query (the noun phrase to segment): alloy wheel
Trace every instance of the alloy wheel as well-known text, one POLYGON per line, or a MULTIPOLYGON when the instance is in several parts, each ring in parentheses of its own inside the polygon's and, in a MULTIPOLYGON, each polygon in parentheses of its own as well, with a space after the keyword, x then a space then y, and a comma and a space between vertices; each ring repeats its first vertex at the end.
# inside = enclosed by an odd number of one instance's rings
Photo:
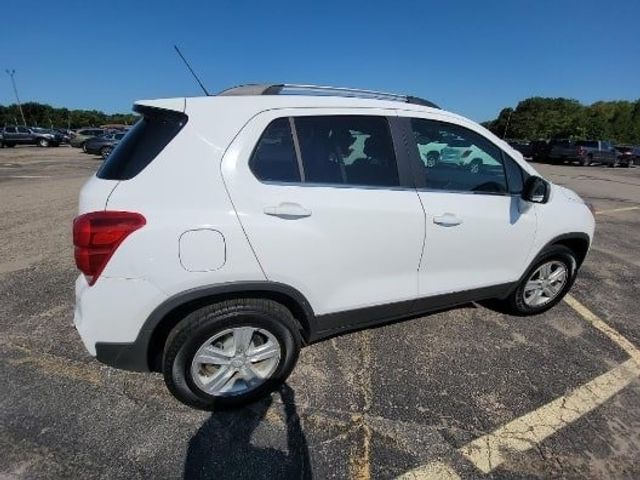
POLYGON ((566 264, 557 260, 553 260, 545 263, 538 267, 530 276, 526 282, 523 292, 524 300, 525 304, 531 307, 541 307, 554 300, 563 289, 568 279, 568 270, 566 264))
POLYGON ((282 354, 282 350, 279 342, 273 334, 264 329, 248 326, 242 326, 224 330, 206 340, 195 353, 191 365, 191 376, 196 386, 203 392, 209 395, 221 397, 233 396, 243 394, 260 386, 271 377, 277 368, 282 354))

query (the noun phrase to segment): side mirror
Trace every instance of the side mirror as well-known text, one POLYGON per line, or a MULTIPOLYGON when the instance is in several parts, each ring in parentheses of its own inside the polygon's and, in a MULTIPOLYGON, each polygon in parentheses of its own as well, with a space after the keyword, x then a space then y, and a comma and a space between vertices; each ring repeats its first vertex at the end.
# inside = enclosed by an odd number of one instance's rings
POLYGON ((550 187, 549 183, 540 177, 536 176, 530 176, 526 181, 523 188, 522 195, 523 200, 534 203, 539 203, 543 204, 548 201, 550 192, 550 187))

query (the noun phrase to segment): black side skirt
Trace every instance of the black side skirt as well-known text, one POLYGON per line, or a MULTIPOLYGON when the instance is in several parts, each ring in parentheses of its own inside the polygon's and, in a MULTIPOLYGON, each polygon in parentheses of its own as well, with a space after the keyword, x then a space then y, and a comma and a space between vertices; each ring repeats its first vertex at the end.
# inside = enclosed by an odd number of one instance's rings
POLYGON ((415 317, 428 313, 442 310, 476 301, 507 297, 519 283, 515 282, 501 285, 445 294, 412 300, 322 315, 316 317, 317 330, 310 335, 310 344, 330 337, 353 331, 415 317))

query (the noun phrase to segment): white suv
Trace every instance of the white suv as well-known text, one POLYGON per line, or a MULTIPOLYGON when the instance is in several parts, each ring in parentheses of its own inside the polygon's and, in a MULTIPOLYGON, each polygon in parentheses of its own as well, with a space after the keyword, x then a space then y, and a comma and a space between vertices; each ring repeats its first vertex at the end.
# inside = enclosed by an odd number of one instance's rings
POLYGON ((89 352, 102 362, 123 369, 163 372, 169 390, 183 403, 202 409, 242 404, 265 394, 287 378, 302 346, 341 333, 473 301, 486 301, 490 306, 515 315, 533 315, 553 307, 570 288, 590 246, 595 224, 591 209, 573 192, 542 179, 517 151, 479 125, 416 97, 325 87, 281 85, 236 87, 211 97, 140 101, 133 107, 142 117, 81 191, 79 214, 73 225, 76 264, 82 273, 76 281, 75 324, 89 352), (479 169, 448 161, 427 165, 424 145, 443 142, 454 137, 483 159, 479 169))

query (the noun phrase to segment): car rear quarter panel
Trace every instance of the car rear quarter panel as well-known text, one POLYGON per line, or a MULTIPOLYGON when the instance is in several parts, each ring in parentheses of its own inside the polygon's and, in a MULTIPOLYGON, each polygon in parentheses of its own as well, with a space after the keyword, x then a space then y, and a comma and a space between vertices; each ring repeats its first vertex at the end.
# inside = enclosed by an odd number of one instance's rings
MULTIPOLYGON (((247 240, 222 181, 220 164, 223 153, 243 123, 243 117, 230 110, 224 110, 224 115, 210 105, 190 106, 187 100, 186 113, 190 117, 185 127, 145 169, 132 179, 119 182, 109 198, 106 209, 140 212, 146 217, 147 224, 127 238, 113 256, 103 273, 104 278, 121 278, 144 279, 158 287, 167 295, 173 295, 192 288, 232 281, 260 281, 265 279, 259 264, 247 240), (180 238, 186 231, 213 230, 221 234, 226 248, 224 265, 214 271, 188 271, 180 261, 180 238)), ((209 259, 203 259, 204 265, 209 259)))

